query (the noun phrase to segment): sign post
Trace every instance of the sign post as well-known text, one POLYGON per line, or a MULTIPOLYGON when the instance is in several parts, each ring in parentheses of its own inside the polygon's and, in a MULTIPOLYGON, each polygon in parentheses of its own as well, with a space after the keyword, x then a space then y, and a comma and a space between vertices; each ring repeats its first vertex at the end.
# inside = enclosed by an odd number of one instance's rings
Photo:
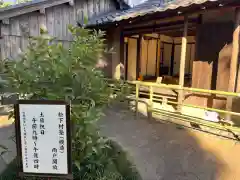
POLYGON ((38 177, 66 179, 73 179, 72 173, 71 154, 70 108, 70 106, 64 101, 40 100, 19 100, 14 108, 15 114, 16 142, 17 144, 17 153, 19 173, 20 178, 31 176, 38 177))

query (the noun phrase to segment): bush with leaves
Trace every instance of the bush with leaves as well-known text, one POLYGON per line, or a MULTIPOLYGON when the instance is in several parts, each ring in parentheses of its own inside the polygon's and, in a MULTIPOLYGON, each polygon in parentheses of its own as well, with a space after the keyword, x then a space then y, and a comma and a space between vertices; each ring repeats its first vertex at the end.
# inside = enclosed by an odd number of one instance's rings
MULTIPOLYGON (((95 126, 95 122, 102 116, 103 109, 110 101, 110 96, 112 92, 108 85, 108 83, 105 79, 101 70, 95 68, 99 58, 99 54, 101 54, 105 48, 104 41, 104 33, 100 31, 92 31, 82 28, 70 26, 69 29, 73 36, 73 41, 68 48, 64 48, 61 43, 57 43, 53 38, 49 37, 47 33, 41 30, 42 35, 32 39, 25 53, 17 60, 8 62, 6 69, 8 80, 8 87, 19 94, 21 99, 31 99, 66 100, 71 104, 72 138, 72 152, 74 172, 75 179, 93 180, 113 179, 120 179, 121 175, 115 170, 112 159, 108 157, 109 147, 105 139, 100 136, 98 131, 95 126)), ((117 87, 121 85, 116 82, 114 82, 117 87)), ((123 94, 120 90, 119 94, 123 94)))

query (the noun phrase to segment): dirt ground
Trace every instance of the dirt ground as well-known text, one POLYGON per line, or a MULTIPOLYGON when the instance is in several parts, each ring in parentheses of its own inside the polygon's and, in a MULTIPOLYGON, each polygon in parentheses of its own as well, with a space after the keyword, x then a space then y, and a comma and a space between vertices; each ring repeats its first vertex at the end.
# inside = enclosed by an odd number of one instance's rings
POLYGON ((0 155, 1 153, 0 160, 0 174, 6 169, 8 164, 15 158, 16 154, 16 145, 14 139, 10 138, 13 137, 15 131, 14 130, 13 120, 8 120, 8 116, 0 116, 0 145, 2 145, 7 148, 8 148, 8 152, 4 153, 2 155, 2 152, 4 152, 4 149, 0 148, 0 155))
MULTIPOLYGON (((149 121, 144 115, 140 115, 137 120, 134 113, 123 106, 118 105, 111 108, 106 111, 106 116, 99 121, 99 126, 102 134, 116 141, 128 152, 130 160, 134 162, 143 180, 240 180, 240 144, 237 142, 194 130, 178 128, 172 124, 167 124, 160 121, 153 120, 149 121)), ((9 162, 16 156, 15 148, 15 142, 8 138, 14 133, 14 127, 11 121, 8 121, 6 117, 0 119, 0 142, 9 148, 11 151, 0 158, 0 173, 4 170, 9 162)))
POLYGON ((144 115, 140 115, 138 119, 135 118, 134 114, 125 108, 117 106, 115 106, 106 111, 106 115, 99 123, 102 134, 118 142, 128 153, 130 158, 136 165, 136 167, 144 180, 240 180, 240 145, 238 142, 194 130, 182 128, 178 128, 172 124, 167 124, 160 121, 152 120, 148 120, 144 115))
POLYGON ((13 121, 13 119, 10 119, 9 121, 8 116, 0 116, 0 128, 8 127, 8 126, 12 125, 13 121))

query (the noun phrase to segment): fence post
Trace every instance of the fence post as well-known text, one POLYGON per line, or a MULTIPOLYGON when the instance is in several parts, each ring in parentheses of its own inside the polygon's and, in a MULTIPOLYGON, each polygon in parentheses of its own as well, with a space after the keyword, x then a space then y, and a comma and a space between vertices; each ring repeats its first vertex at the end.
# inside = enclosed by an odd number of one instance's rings
POLYGON ((135 97, 136 95, 135 100, 135 108, 136 118, 138 118, 138 109, 139 95, 139 85, 140 84, 136 83, 136 90, 135 97))
POLYGON ((150 92, 149 99, 149 103, 147 111, 148 117, 150 119, 152 119, 152 115, 153 105, 153 86, 150 86, 150 89, 149 94, 150 92))

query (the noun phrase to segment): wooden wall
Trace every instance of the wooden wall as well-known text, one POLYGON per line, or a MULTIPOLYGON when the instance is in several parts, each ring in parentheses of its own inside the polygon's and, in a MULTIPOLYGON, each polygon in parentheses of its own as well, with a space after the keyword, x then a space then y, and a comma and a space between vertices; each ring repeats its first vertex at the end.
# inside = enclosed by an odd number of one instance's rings
POLYGON ((135 38, 128 38, 128 63, 127 76, 127 80, 136 80, 137 76, 136 78, 136 74, 137 58, 137 39, 135 38))
MULTIPOLYGON (((192 87, 205 89, 220 90, 227 91, 230 71, 231 49, 232 38, 233 28, 233 22, 229 21, 227 22, 210 22, 202 24, 198 29, 197 38, 196 53, 196 57, 193 63, 192 87)), ((197 95, 188 96, 186 102, 197 105, 204 106, 219 108, 224 109, 225 107, 225 101, 223 98, 214 96, 207 95, 203 96, 197 95)))
POLYGON ((1 58, 3 59, 8 58, 13 59, 27 47, 29 41, 29 37, 34 36, 38 36, 40 32, 40 27, 46 27, 48 31, 51 36, 56 37, 57 42, 62 42, 64 46, 68 46, 72 39, 69 33, 67 28, 69 24, 76 25, 76 21, 82 21, 84 16, 86 16, 89 18, 96 15, 113 10, 115 7, 113 0, 75 0, 74 6, 70 6, 69 4, 64 4, 48 8, 45 10, 45 14, 40 14, 40 12, 34 12, 21 15, 17 17, 13 17, 9 19, 9 24, 1 24, 1 33, 2 37, 1 46, 1 58))
POLYGON ((157 63, 156 65, 157 51, 157 39, 152 39, 146 40, 142 39, 141 44, 141 53, 140 70, 141 70, 140 74, 144 76, 155 76, 156 74, 156 69, 157 63))

